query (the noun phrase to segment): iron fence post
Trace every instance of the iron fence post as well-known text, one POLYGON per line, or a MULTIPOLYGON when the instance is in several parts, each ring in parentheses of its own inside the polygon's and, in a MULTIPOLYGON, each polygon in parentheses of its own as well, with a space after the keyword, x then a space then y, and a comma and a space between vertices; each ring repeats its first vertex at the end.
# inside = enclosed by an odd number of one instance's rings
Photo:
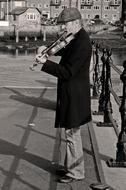
POLYGON ((102 122, 97 123, 98 126, 105 126, 109 127, 112 126, 112 123, 109 116, 111 112, 112 115, 112 106, 110 98, 110 92, 111 76, 111 68, 110 64, 111 62, 111 58, 112 52, 109 50, 107 50, 107 57, 105 62, 106 66, 106 74, 105 81, 105 85, 104 89, 105 88, 104 103, 104 111, 103 109, 104 115, 104 120, 103 124, 102 122))
POLYGON ((108 123, 107 124, 111 123, 109 116, 109 112, 112 113, 112 105, 110 99, 110 87, 109 89, 111 82, 110 83, 111 79, 111 66, 110 68, 111 58, 112 53, 109 49, 107 52, 106 68, 106 76, 105 91, 105 102, 104 117, 104 123, 108 123))
POLYGON ((102 87, 99 99, 99 103, 98 112, 99 114, 103 114, 103 113, 105 109, 105 87, 106 75, 105 71, 106 63, 106 51, 107 53, 106 49, 104 49, 102 50, 103 54, 101 58, 101 60, 103 64, 102 63, 102 68, 101 83, 101 87, 102 87))
POLYGON ((99 86, 98 82, 99 78, 98 79, 99 70, 98 72, 99 64, 99 48, 100 48, 99 44, 96 44, 96 49, 95 54, 96 56, 96 60, 94 68, 93 83, 94 81, 93 88, 93 98, 98 98, 99 94, 99 86))
POLYGON ((121 114, 121 131, 119 135, 117 146, 117 156, 116 160, 119 161, 121 161, 126 162, 126 62, 125 60, 123 64, 124 70, 122 74, 121 73, 120 79, 122 80, 123 84, 123 93, 121 105, 119 110, 121 114))
POLYGON ((107 162, 110 167, 126 167, 126 59, 123 64, 124 70, 120 77, 121 81, 122 79, 123 85, 123 94, 120 108, 119 109, 121 116, 121 130, 119 134, 117 145, 116 158, 116 160, 111 159, 108 161, 107 162))

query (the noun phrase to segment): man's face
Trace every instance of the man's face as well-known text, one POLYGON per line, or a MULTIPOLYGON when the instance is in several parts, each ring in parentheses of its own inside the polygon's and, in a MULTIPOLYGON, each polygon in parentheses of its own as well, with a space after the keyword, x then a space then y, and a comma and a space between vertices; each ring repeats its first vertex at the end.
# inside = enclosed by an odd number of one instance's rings
POLYGON ((67 35, 71 33, 73 33, 73 22, 69 22, 62 24, 60 27, 60 31, 61 33, 66 32, 67 34, 67 35))

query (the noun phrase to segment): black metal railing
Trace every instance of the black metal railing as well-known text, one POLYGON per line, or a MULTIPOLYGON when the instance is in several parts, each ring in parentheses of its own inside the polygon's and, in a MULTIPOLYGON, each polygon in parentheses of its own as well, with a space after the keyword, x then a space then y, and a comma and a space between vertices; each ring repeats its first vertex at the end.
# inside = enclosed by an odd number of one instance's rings
POLYGON ((123 73, 118 67, 114 65, 112 57, 112 53, 111 50, 98 48, 101 47, 93 41, 92 46, 93 44, 93 57, 95 54, 95 58, 91 59, 93 60, 93 69, 94 67, 93 73, 93 85, 92 90, 93 90, 92 94, 92 98, 93 98, 97 97, 99 105, 98 106, 98 111, 93 113, 94 114, 103 114, 104 121, 102 122, 98 122, 97 125, 100 126, 114 127, 114 129, 118 139, 117 142, 116 160, 112 159, 108 160, 107 163, 109 167, 126 167, 126 61, 124 61, 123 66, 123 73), (115 90, 114 90, 112 82, 112 69, 117 74, 115 75, 119 75, 121 80, 120 83, 122 83, 122 89, 120 89, 122 93, 122 96, 119 96, 115 90), (118 111, 120 112, 120 116, 121 126, 119 127, 116 121, 113 117, 113 112, 115 111, 112 106, 111 100, 111 96, 114 97, 115 102, 119 108, 118 111), (98 70, 99 66, 100 64, 102 68, 103 69, 98 70))

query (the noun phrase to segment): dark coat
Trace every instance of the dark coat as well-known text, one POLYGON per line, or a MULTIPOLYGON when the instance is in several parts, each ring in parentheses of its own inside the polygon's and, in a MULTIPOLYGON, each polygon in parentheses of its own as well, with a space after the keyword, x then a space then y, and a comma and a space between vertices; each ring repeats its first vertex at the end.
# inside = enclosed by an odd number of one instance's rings
POLYGON ((75 38, 60 52, 62 52, 61 57, 62 55, 61 60, 59 64, 52 62, 48 61, 43 65, 42 70, 43 71, 48 73, 54 76, 58 77, 57 92, 57 103, 56 112, 55 127, 67 128, 71 128, 78 127, 90 121, 91 119, 91 109, 90 90, 89 71, 91 56, 92 49, 88 35, 84 29, 82 28, 75 36, 75 38))

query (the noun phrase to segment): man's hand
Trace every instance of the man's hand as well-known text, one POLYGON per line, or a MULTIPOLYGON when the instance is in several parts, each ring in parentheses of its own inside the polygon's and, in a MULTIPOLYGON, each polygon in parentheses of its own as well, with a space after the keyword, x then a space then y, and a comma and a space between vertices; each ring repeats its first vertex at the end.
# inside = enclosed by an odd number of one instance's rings
POLYGON ((43 54, 37 54, 35 58, 35 59, 38 64, 40 64, 38 63, 43 64, 47 61, 48 57, 46 54, 41 55, 43 54))
POLYGON ((44 46, 40 46, 37 51, 37 54, 42 54, 42 53, 47 47, 43 45, 44 46))
POLYGON ((47 61, 48 57, 48 56, 45 52, 44 54, 44 50, 48 47, 44 46, 40 46, 37 51, 37 54, 35 58, 37 60, 35 61, 41 64, 43 64, 47 61))

